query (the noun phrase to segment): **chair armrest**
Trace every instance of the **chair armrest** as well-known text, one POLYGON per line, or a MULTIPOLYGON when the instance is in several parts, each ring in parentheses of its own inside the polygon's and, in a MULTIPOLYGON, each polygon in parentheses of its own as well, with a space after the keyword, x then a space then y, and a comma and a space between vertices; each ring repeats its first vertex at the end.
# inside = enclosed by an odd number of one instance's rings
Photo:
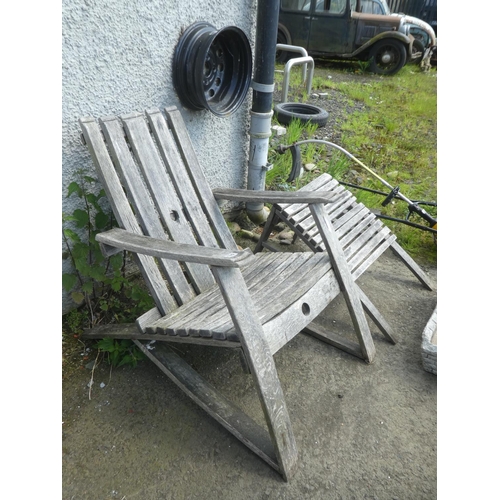
POLYGON ((218 188, 213 190, 214 197, 217 199, 222 199, 234 201, 251 202, 284 203, 304 203, 308 204, 325 203, 330 203, 334 201, 336 194, 329 191, 298 191, 292 192, 270 191, 263 191, 240 189, 226 189, 218 188))
POLYGON ((254 257, 253 253, 248 249, 241 251, 233 251, 224 249, 187 244, 178 243, 133 233, 119 228, 115 228, 97 235, 96 239, 100 244, 103 255, 109 256, 124 250, 164 259, 226 267, 240 267, 251 261, 254 257))

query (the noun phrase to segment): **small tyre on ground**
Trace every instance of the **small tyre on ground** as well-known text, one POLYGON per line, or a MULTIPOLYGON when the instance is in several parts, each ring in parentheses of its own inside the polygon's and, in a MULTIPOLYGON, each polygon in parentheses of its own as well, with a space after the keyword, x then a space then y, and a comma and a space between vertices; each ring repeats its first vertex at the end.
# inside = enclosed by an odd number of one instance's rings
POLYGON ((288 125, 293 119, 297 119, 304 124, 309 123, 315 124, 319 127, 322 127, 326 125, 329 115, 327 111, 317 106, 311 104, 286 102, 287 103, 279 103, 275 105, 274 110, 275 115, 279 123, 283 125, 288 125))
POLYGON ((383 39, 374 44, 369 53, 370 63, 370 71, 377 74, 386 75, 391 75, 396 73, 405 65, 407 57, 405 46, 400 41, 391 39, 383 39))

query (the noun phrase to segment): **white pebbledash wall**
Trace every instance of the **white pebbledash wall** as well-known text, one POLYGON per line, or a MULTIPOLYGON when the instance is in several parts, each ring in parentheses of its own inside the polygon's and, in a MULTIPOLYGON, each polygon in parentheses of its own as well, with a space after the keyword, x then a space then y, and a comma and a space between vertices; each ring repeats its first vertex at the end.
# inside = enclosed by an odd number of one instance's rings
MULTIPOLYGON (((208 110, 193 111, 183 108, 173 87, 172 62, 175 46, 184 29, 197 21, 205 21, 219 29, 229 26, 236 26, 243 30, 249 39, 253 50, 254 46, 257 0, 118 0, 62 0, 62 80, 63 90, 62 113, 62 211, 69 214, 76 208, 77 196, 66 197, 68 185, 74 180, 74 172, 81 168, 93 169, 90 157, 80 140, 79 118, 85 116, 100 117, 174 105, 182 112, 200 161, 212 187, 225 187, 244 188, 246 184, 249 114, 251 104, 251 89, 244 104, 230 117, 218 118, 208 110)), ((63 290, 63 312, 68 311, 74 304, 63 290)), ((70 261, 63 259, 63 272, 71 272, 70 261)))

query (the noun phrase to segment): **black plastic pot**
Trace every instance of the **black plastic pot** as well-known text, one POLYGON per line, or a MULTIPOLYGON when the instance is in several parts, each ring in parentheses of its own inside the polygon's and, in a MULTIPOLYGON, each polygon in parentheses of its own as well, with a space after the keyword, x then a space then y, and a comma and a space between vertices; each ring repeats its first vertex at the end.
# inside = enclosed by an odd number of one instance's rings
POLYGON ((242 104, 247 94, 251 82, 252 66, 252 57, 250 45, 248 39, 242 30, 233 26, 218 30, 209 23, 199 22, 190 26, 181 36, 174 52, 173 69, 173 80, 176 91, 183 105, 194 110, 208 109, 217 116, 226 116, 236 111, 242 104))

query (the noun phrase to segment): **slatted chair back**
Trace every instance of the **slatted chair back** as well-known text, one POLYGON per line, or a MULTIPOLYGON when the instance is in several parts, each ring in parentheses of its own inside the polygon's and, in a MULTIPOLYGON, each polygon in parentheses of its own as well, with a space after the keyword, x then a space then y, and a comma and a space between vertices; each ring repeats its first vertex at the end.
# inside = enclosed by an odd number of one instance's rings
MULTIPOLYGON (((104 188, 120 227, 131 232, 182 243, 236 249, 236 244, 226 224, 198 161, 180 113, 176 108, 168 108, 165 116, 157 109, 151 111, 101 119, 99 124, 94 118, 84 118, 80 120, 83 136, 93 158, 99 179, 104 188)), ((157 259, 143 255, 135 255, 136 261, 142 272, 160 314, 164 315, 189 301, 216 283, 208 265, 190 263, 179 263, 173 260, 157 259)))

